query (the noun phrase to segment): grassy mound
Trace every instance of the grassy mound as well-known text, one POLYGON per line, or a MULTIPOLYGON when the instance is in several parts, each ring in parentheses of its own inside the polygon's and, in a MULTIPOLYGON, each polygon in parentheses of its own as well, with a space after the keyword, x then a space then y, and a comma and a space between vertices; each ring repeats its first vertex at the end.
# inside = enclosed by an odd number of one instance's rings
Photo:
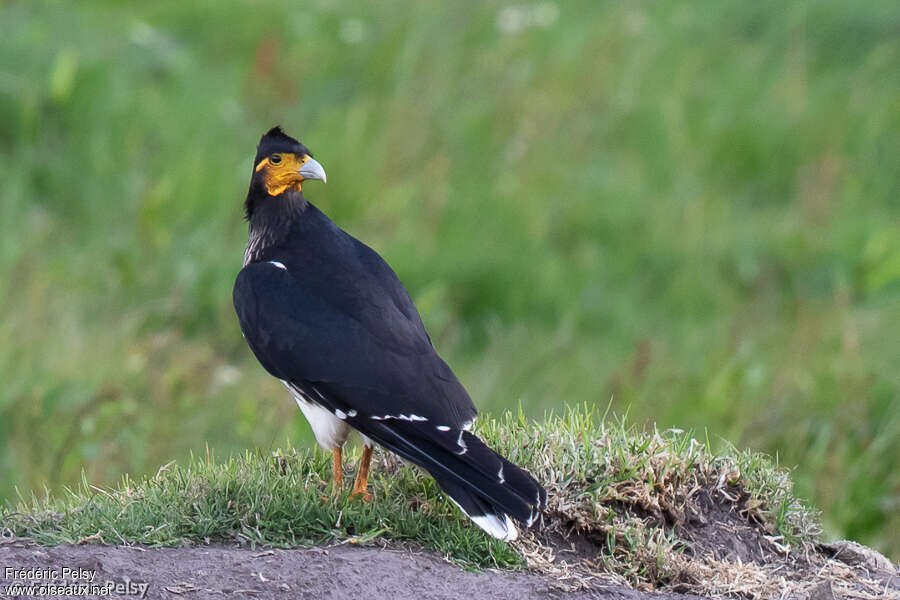
POLYGON ((240 335, 230 296, 248 234, 241 210, 259 134, 278 122, 300 137, 326 166, 329 184, 306 188, 310 199, 340 225, 384 255, 410 292, 440 353, 481 408, 496 415, 522 401, 535 419, 562 400, 574 405, 614 397, 613 409, 669 427, 709 431, 799 466, 791 475, 799 494, 821 507, 826 534, 860 539, 900 560, 900 449, 900 41, 900 3, 895 0, 640 2, 521 0, 457 4, 408 0, 295 2, 264 0, 208 2, 0 1, 0 340, 0 498, 77 486, 82 468, 94 485, 113 486, 122 473, 148 473, 206 440, 222 457, 289 438, 304 448, 313 438, 283 386, 262 369, 240 335))
MULTIPOLYGON (((11 533, 51 545, 90 541, 158 546, 194 542, 229 541, 285 547, 338 543, 366 543, 377 539, 421 544, 471 568, 528 568, 553 575, 562 587, 575 588, 611 580, 645 589, 671 589, 716 595, 763 596, 779 585, 806 585, 802 572, 828 565, 825 556, 817 564, 818 532, 816 515, 793 495, 789 475, 765 456, 737 451, 717 455, 686 432, 636 428, 587 410, 570 410, 566 415, 531 424, 521 415, 506 414, 499 420, 482 419, 477 430, 494 447, 534 473, 547 486, 550 504, 541 524, 510 545, 490 538, 468 522, 421 471, 383 454, 377 459, 371 486, 375 501, 368 503, 330 496, 330 455, 314 449, 302 451, 290 448, 267 455, 251 453, 219 463, 210 452, 183 465, 165 465, 155 476, 136 481, 126 476, 117 488, 103 490, 87 483, 60 496, 33 497, 4 512, 3 521, 11 533)), ((356 453, 344 465, 354 467, 356 453)))

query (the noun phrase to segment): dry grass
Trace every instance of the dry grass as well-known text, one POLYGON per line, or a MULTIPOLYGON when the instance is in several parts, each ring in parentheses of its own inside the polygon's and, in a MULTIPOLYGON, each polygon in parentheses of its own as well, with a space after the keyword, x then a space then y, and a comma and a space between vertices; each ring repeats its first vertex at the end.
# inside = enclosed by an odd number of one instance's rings
MULTIPOLYGON (((709 445, 681 431, 642 430, 626 426, 623 418, 610 420, 588 410, 571 410, 563 417, 535 425, 489 423, 488 437, 515 440, 505 451, 531 466, 548 488, 549 506, 543 527, 522 537, 516 544, 531 569, 554 576, 562 589, 586 589, 603 582, 623 583, 644 591, 663 590, 691 593, 718 598, 815 598, 827 588, 834 598, 900 598, 900 589, 891 589, 881 577, 828 556, 820 544, 818 514, 794 496, 789 474, 765 456, 733 449, 726 455, 715 455, 709 445)), ((884 557, 880 567, 893 567, 884 557)))

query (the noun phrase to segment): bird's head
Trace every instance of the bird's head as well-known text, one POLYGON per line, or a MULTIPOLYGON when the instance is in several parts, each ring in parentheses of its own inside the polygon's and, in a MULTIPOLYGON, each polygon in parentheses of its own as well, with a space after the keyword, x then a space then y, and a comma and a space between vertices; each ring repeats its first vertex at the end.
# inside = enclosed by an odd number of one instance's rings
POLYGON ((309 149, 295 139, 285 134, 280 127, 274 127, 263 135, 259 143, 253 169, 250 194, 247 206, 248 217, 252 210, 251 201, 254 191, 276 197, 290 191, 301 192, 303 181, 310 180, 326 181, 326 174, 321 164, 312 157, 309 149))

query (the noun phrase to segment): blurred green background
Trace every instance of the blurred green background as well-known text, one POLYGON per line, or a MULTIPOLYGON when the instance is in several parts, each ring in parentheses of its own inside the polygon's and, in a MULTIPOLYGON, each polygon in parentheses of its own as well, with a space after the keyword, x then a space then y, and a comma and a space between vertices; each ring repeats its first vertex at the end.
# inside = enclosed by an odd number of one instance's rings
POLYGON ((533 418, 573 403, 611 404, 635 423, 653 422, 770 453, 793 470, 799 492, 823 511, 826 535, 855 538, 900 559, 900 74, 900 5, 896 1, 714 2, 377 2, 162 2, 127 4, 115 2, 0 2, 0 466, 0 497, 72 485, 84 469, 91 483, 106 484, 212 448, 219 457, 246 448, 313 443, 307 425, 282 387, 258 366, 239 333, 230 293, 247 237, 241 208, 259 135, 277 122, 307 144, 327 169, 330 183, 307 185, 307 196, 346 229, 381 252, 406 283, 439 349, 486 413, 522 405, 533 418))

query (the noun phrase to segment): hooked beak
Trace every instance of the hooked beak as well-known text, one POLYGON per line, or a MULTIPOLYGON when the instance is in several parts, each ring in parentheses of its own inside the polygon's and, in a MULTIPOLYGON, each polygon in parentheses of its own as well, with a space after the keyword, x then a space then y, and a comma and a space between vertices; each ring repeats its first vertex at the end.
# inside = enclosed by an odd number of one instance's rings
POLYGON ((320 163, 311 157, 309 156, 300 169, 299 174, 306 180, 320 180, 325 184, 327 180, 325 171, 320 163))

